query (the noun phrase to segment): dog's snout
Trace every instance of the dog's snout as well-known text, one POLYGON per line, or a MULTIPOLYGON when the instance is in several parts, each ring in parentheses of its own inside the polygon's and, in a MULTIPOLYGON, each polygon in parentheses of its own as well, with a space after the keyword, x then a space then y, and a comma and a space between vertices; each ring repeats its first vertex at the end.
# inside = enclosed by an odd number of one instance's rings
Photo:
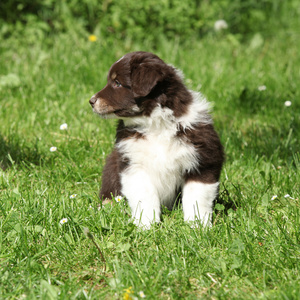
POLYGON ((97 99, 97 98, 94 96, 90 98, 89 103, 90 103, 93 108, 95 103, 96 103, 97 99))

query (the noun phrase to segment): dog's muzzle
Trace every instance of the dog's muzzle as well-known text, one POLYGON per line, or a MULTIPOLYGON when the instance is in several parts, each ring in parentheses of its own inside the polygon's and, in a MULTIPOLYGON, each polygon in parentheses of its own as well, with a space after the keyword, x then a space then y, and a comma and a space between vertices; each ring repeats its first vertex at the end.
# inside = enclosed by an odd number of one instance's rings
POLYGON ((95 103, 97 102, 97 98, 94 96, 92 96, 89 101, 90 105, 94 108, 95 103))

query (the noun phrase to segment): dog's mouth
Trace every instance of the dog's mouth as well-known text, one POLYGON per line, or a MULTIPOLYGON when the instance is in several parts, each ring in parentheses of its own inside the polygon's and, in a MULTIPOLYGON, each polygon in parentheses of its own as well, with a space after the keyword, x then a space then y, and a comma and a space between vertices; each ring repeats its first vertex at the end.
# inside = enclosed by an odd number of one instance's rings
MULTIPOLYGON (((96 112, 101 118, 106 118, 104 119, 113 118, 119 118, 123 119, 124 118, 128 118, 135 117, 141 115, 141 113, 139 112, 134 111, 130 109, 119 109, 109 112, 105 112, 100 113, 96 112)), ((94 111, 95 113, 95 110, 94 111)))
POLYGON ((106 118, 111 115, 113 116, 118 110, 115 109, 100 98, 96 98, 94 95, 89 101, 89 102, 92 107, 93 111, 99 115, 100 116, 106 118))
POLYGON ((120 108, 120 107, 117 108, 112 106, 108 104, 101 98, 97 98, 93 96, 89 101, 92 107, 93 111, 101 117, 104 118, 113 118, 132 117, 141 114, 141 110, 136 104, 132 106, 124 108, 120 108))
POLYGON ((122 114, 122 110, 120 109, 116 110, 103 112, 99 112, 101 113, 95 111, 94 109, 95 114, 96 113, 102 118, 106 119, 117 118, 121 116, 122 114))
POLYGON ((118 117, 118 111, 120 110, 100 110, 100 111, 94 107, 93 108, 93 112, 97 114, 100 117, 105 119, 116 118, 118 117))

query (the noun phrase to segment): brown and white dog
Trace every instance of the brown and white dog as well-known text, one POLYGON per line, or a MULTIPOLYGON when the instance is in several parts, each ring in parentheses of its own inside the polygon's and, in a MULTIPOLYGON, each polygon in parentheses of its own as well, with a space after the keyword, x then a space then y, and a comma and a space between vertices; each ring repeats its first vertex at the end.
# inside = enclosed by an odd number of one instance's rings
POLYGON ((210 225, 211 221, 214 201, 218 194, 219 178, 224 158, 223 149, 218 136, 213 127, 211 118, 209 114, 209 104, 201 94, 188 90, 185 86, 180 72, 173 67, 167 64, 154 54, 146 52, 134 52, 125 55, 111 66, 108 74, 107 85, 89 100, 94 112, 105 118, 119 118, 116 136, 116 142, 113 151, 108 157, 103 173, 100 195, 101 199, 111 198, 112 194, 125 196, 131 209, 135 224, 142 227, 149 228, 152 222, 159 222, 162 204, 171 210, 177 197, 181 191, 184 220, 192 222, 198 220, 204 225, 210 225))

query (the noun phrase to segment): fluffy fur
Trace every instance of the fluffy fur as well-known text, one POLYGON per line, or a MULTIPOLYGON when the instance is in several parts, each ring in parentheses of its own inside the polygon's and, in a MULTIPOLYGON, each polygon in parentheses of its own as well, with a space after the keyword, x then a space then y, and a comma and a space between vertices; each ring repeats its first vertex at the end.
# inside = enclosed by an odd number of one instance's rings
POLYGON ((222 146, 212 124, 212 120, 209 114, 209 103, 199 94, 188 90, 185 86, 180 73, 173 67, 167 64, 154 54, 145 52, 133 52, 126 55, 112 65, 108 74, 107 85, 90 99, 93 111, 103 117, 114 117, 119 119, 117 130, 115 147, 108 157, 103 173, 100 194, 102 200, 118 195, 125 196, 131 208, 134 221, 137 225, 149 228, 152 222, 160 222, 161 204, 171 209, 177 196, 181 191, 184 216, 185 221, 192 221, 199 220, 205 225, 211 224, 213 203, 218 193, 219 179, 224 157, 222 146))

